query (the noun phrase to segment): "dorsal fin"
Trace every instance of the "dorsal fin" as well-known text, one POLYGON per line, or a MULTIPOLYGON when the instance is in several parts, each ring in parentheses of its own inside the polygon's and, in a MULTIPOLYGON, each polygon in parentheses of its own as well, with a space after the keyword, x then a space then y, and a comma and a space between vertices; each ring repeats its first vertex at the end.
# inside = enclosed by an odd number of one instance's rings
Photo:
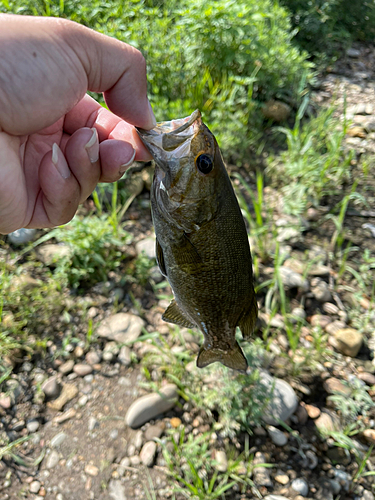
POLYGON ((214 362, 218 361, 230 368, 241 371, 246 371, 248 364, 242 350, 236 341, 234 346, 228 351, 213 347, 208 349, 205 345, 202 346, 198 355, 197 361, 197 365, 200 369, 214 362))
POLYGON ((249 339, 253 333, 258 315, 258 309, 256 300, 255 293, 254 293, 248 309, 243 313, 238 322, 238 325, 242 333, 244 339, 249 339))
POLYGON ((175 301, 173 299, 162 316, 162 320, 181 326, 189 328, 194 328, 196 325, 186 318, 175 301))

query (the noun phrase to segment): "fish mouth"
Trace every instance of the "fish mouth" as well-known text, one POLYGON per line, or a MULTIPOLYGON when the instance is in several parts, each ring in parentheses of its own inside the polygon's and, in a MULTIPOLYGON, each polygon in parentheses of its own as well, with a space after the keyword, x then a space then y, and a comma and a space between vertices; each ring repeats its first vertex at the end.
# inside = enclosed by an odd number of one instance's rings
POLYGON ((136 127, 137 132, 143 143, 157 162, 173 158, 176 159, 188 156, 190 149, 191 140, 197 135, 202 125, 201 114, 199 110, 195 110, 190 116, 184 118, 168 121, 161 122, 157 123, 156 127, 150 130, 146 130, 136 127))

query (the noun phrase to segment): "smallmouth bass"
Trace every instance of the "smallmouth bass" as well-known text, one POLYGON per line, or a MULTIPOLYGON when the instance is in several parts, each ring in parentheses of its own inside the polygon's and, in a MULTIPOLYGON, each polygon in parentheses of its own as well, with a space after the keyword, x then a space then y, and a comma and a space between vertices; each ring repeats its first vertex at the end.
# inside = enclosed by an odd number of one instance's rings
POLYGON ((155 160, 155 170, 151 193, 151 207, 156 236, 156 252, 158 264, 162 274, 168 279, 175 297, 162 316, 165 321, 189 328, 199 328, 204 335, 204 341, 197 358, 197 366, 201 368, 218 361, 230 368, 245 371, 247 367, 247 361, 235 338, 236 325, 240 328, 245 340, 251 337, 257 317, 257 304, 253 284, 252 261, 245 224, 215 137, 202 121, 200 111, 196 110, 191 116, 182 119, 158 123, 154 129, 148 131, 137 129, 139 136, 155 160))

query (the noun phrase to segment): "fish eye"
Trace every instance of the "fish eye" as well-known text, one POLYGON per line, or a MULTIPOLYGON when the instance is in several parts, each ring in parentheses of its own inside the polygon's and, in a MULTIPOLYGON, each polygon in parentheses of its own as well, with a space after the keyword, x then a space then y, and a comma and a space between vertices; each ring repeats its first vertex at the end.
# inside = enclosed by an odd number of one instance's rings
POLYGON ((213 169, 213 162, 212 158, 208 155, 204 154, 200 154, 196 159, 196 165, 198 169, 202 174, 206 174, 210 173, 213 169))

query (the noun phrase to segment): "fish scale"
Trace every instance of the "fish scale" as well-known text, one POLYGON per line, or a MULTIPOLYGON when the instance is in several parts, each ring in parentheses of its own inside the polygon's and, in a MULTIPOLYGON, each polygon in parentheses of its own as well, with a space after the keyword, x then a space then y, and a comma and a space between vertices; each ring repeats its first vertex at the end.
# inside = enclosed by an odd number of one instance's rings
POLYGON ((155 161, 155 172, 151 194, 151 207, 156 236, 156 250, 159 267, 170 283, 175 298, 162 316, 164 320, 183 326, 200 328, 204 335, 204 343, 200 350, 197 361, 199 368, 218 361, 231 368, 243 371, 247 369, 247 361, 235 338, 236 327, 239 326, 244 338, 250 338, 257 318, 257 306, 253 283, 252 262, 246 227, 231 183, 214 136, 204 124, 198 109, 189 117, 171 122, 163 122, 150 131, 137 129, 142 140, 151 153, 155 161))

